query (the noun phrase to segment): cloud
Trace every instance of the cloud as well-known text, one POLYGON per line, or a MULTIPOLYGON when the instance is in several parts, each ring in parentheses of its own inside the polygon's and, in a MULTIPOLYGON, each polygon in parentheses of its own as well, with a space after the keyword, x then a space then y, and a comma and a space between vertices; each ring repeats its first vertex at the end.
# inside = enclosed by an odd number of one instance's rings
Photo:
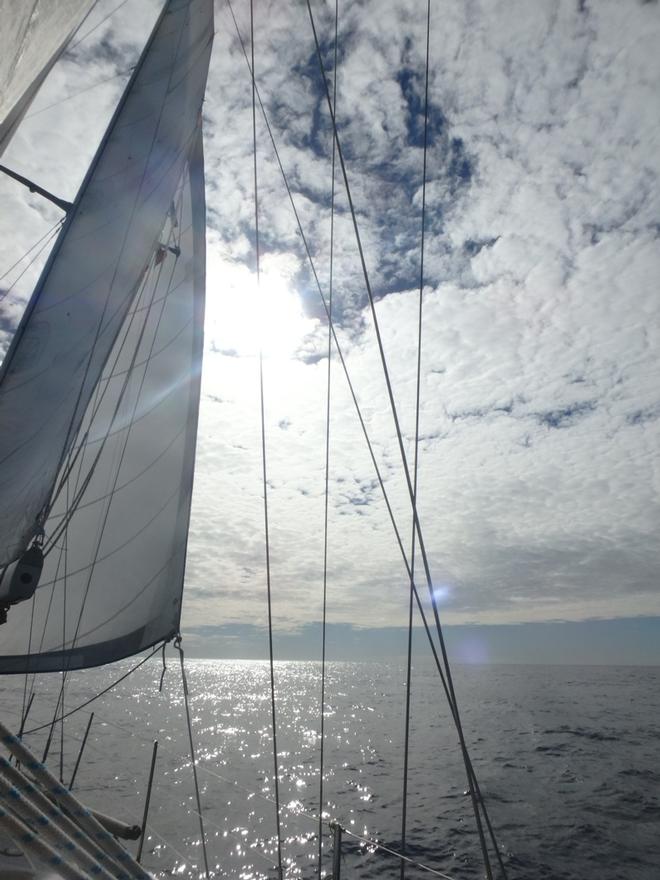
MULTIPOLYGON (((655 109, 660 25, 654 6, 506 3, 449 4, 433 17, 418 501, 434 582, 447 588, 442 617, 453 623, 537 621, 659 613, 658 571, 660 397, 657 389, 660 131, 655 109)), ((255 261, 250 77, 225 4, 216 9, 217 33, 205 107, 209 268, 207 346, 184 621, 188 627, 265 621, 264 535, 258 364, 250 337, 249 290, 255 261)), ((424 24, 407 1, 347 5, 340 23, 337 120, 409 461, 413 459, 421 198, 424 24)), ((327 332, 315 283, 263 121, 258 117, 259 204, 262 258, 296 290, 303 308, 294 357, 268 356, 265 362, 268 493, 275 624, 282 631, 314 623, 320 618, 323 550, 327 332)), ((332 354, 328 611, 334 623, 399 626, 407 610, 407 576, 337 358, 332 354)), ((331 132, 305 7, 269 3, 255 21, 257 81, 325 295, 330 272, 331 132)), ((140 42, 156 12, 152 3, 132 27, 114 18, 57 66, 40 102, 118 73, 118 78, 66 102, 74 120, 65 122, 63 108, 36 115, 6 161, 66 198, 75 190, 140 42)), ((411 537, 410 507, 345 193, 337 173, 332 302, 337 330, 407 554, 411 537)), ((11 189, 13 222, 2 229, 3 263, 35 241, 56 215, 11 189)), ((332 63, 330 6, 315 4, 326 64, 332 63)), ((243 37, 250 33, 245 8, 235 9, 243 37)))

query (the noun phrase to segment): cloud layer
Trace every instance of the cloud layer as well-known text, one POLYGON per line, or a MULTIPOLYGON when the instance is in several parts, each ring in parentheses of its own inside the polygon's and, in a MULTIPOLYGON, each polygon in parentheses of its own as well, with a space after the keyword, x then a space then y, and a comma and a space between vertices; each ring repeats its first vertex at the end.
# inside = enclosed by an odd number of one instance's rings
MULTIPOLYGON (((446 621, 502 623, 660 613, 658 531, 660 520, 658 337, 660 127, 655 94, 660 76, 658 5, 631 3, 451 3, 433 11, 420 431, 419 511, 434 579, 446 621)), ((191 627, 265 621, 264 544, 255 292, 250 77, 227 5, 216 11, 217 32, 205 110, 209 236, 207 349, 184 623, 191 627)), ((417 3, 342 3, 336 116, 408 456, 413 461, 420 240, 425 24, 417 3)), ((263 119, 258 117, 259 208, 264 271, 296 291, 300 304, 285 299, 266 331, 265 384, 271 555, 276 626, 289 630, 320 619, 322 581, 327 337, 324 313, 263 119)), ((335 351, 332 362, 328 609, 333 622, 382 627, 401 625, 408 610, 405 570, 335 351)), ((305 6, 256 3, 256 78, 323 290, 328 295, 332 148, 331 129, 305 6)), ((73 194, 157 7, 132 3, 127 18, 111 17, 57 65, 22 136, 5 158, 8 164, 67 198, 73 194), (39 108, 103 80, 109 80, 48 111, 39 108)), ((337 176, 333 305, 337 331, 406 549, 410 547, 410 507, 345 193, 337 176)), ((3 183, 12 218, 2 230, 2 265, 9 265, 57 220, 57 213, 3 183)), ((331 7, 314 4, 326 65, 333 59, 331 7)), ((35 272, 27 272, 1 313, 7 326, 15 320, 35 272)), ((249 34, 248 6, 234 4, 243 38, 249 34)))

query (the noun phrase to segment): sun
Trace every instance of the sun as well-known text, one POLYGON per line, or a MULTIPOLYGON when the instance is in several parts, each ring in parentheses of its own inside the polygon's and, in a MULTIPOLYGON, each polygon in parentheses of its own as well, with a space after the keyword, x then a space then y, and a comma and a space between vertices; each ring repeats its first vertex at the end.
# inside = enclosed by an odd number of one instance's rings
POLYGON ((312 332, 317 322, 305 316, 300 298, 294 289, 292 281, 298 262, 292 255, 267 256, 263 259, 259 282, 255 274, 242 264, 210 255, 207 270, 207 292, 205 330, 207 348, 241 357, 257 357, 261 351, 264 357, 272 359, 291 359, 295 354, 305 337, 312 332))

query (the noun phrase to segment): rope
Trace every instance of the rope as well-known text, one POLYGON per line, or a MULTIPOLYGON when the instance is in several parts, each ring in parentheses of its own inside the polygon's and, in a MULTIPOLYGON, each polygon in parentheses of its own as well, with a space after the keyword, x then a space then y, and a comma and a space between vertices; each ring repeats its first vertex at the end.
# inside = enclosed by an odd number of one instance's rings
MULTIPOLYGON (((107 693, 123 681, 161 650, 160 642, 150 653, 127 672, 121 676, 108 686, 89 699, 80 704, 62 715, 62 718, 68 718, 85 708, 107 693)), ((50 727, 52 722, 47 722, 25 731, 23 735, 30 735, 50 727)))
MULTIPOLYGON (((349 830, 340 825, 343 833, 359 840, 369 846, 383 851, 412 865, 446 880, 456 880, 444 873, 412 858, 405 856, 393 848, 386 845, 373 838, 363 836, 349 830)), ((206 767, 202 766, 200 769, 210 775, 245 793, 250 796, 271 804, 275 804, 275 800, 259 791, 254 791, 236 781, 206 767)), ((281 809, 295 817, 299 816, 317 825, 319 817, 301 808, 293 808, 284 803, 281 809)), ((336 822, 323 822, 324 827, 332 829, 336 822)), ((172 753, 166 746, 165 751, 172 753)), ((107 720, 106 723, 113 723, 107 720)), ((114 726, 119 726, 115 722, 114 726)))
MULTIPOLYGON (((360 406, 334 325, 330 320, 328 303, 322 289, 311 252, 293 196, 286 172, 283 166, 277 145, 257 85, 256 93, 275 155, 304 247, 306 255, 318 292, 332 331, 333 340, 367 447, 399 549, 408 575, 410 575, 410 567, 385 485, 373 448, 360 406)), ((231 0, 226 0, 250 74, 252 70, 243 39, 234 14, 231 0)), ((415 595, 420 614, 430 641, 431 650, 438 666, 437 656, 424 611, 415 586, 415 595)), ((443 677, 442 671, 439 667, 439 675, 443 677)))
MULTIPOLYGON (((426 195, 428 128, 428 98, 430 43, 430 0, 427 1, 424 123, 422 185, 419 298, 418 323, 415 417, 414 461, 413 466, 413 508, 417 509, 420 406, 422 334, 424 271, 424 247, 425 243, 426 195)), ((405 855, 406 849, 410 729, 410 721, 412 678, 413 607, 413 594, 416 548, 416 537, 415 518, 413 514, 410 565, 410 585, 406 682, 404 753, 401 830, 401 851, 405 855)), ((400 880, 404 880, 405 876, 406 861, 402 859, 400 865, 400 880)))
MULTIPOLYGON (((322 872, 324 781, 324 758, 325 726, 324 721, 326 670, 327 591, 328 549, 329 481, 330 449, 331 385, 332 341, 333 320, 332 315, 334 253, 335 187, 335 172, 336 150, 333 138, 331 173, 330 258, 328 296, 328 316, 327 371, 325 456, 324 523, 323 572, 322 633, 320 715, 320 754, 319 787, 318 850, 318 878, 321 880, 322 872)), ((333 82, 333 105, 336 111, 337 86, 338 24, 338 0, 335 0, 335 30, 333 82)))
MULTIPOLYGON (((278 866, 278 877, 282 880, 283 875, 279 791, 279 772, 278 763, 274 665, 270 555, 268 504, 267 469, 264 382, 263 357, 263 341, 260 339, 259 362, 259 378, 260 400, 263 496, 264 504, 264 526, 269 648, 269 657, 273 750, 274 779, 278 866)), ((254 44, 254 0, 250 0, 250 28, 251 52, 253 155, 255 238, 256 272, 258 289, 260 286, 260 255, 257 156, 256 111, 256 90, 254 44)))
POLYGON ((189 706, 189 695, 184 663, 184 654, 181 644, 182 639, 179 633, 174 641, 174 647, 178 650, 180 657, 181 672, 183 692, 191 758, 197 808, 202 846, 206 880, 209 880, 209 870, 206 846, 206 840, 199 788, 191 718, 189 706))

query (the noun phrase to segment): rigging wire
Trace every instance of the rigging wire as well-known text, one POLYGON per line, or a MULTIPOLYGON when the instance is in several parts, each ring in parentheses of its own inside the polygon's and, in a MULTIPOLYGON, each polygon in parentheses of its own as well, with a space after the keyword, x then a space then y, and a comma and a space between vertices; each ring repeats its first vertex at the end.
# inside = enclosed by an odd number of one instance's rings
MULTIPOLYGON (((456 880, 444 872, 404 855, 393 848, 372 837, 368 837, 349 830, 342 825, 342 832, 371 847, 382 850, 399 859, 405 858, 408 863, 445 880, 456 880)), ((276 799, 253 789, 201 763, 198 770, 248 795, 269 804, 274 805, 276 799)), ((101 715, 97 709, 95 714, 104 724, 115 728, 123 734, 129 734, 145 743, 152 744, 152 738, 135 733, 134 726, 129 727, 108 716, 101 715)), ((317 826, 319 817, 299 807, 292 807, 287 804, 282 804, 282 810, 295 817, 299 816, 317 826)), ((114 683, 111 687, 135 672, 137 668, 150 659, 161 650, 161 645, 157 647, 135 667, 127 672, 123 677, 114 683)), ((173 757, 180 755, 166 744, 160 743, 159 750, 173 757)), ((154 831, 155 834, 181 858, 184 857, 161 835, 154 831)), ((277 864, 255 848, 256 853, 262 856, 276 868, 277 864)), ((29 734, 40 730, 49 725, 44 725, 25 732, 29 734)), ((206 818, 205 822, 213 828, 219 827, 206 818)), ((80 737, 70 734, 73 739, 80 742, 80 737)), ((226 828, 222 828, 223 833, 231 834, 226 828)), ((101 696, 107 692, 108 688, 96 696, 101 696)), ((191 812, 199 814, 196 810, 190 808, 191 812)), ((90 743, 90 748, 95 749, 94 745, 90 743)), ((148 826, 153 831, 152 823, 148 826)), ((163 643, 163 651, 166 643, 163 643)))
POLYGON ((43 113, 68 101, 76 98, 98 87, 106 84, 120 78, 125 78, 131 75, 131 68, 127 70, 120 70, 109 76, 91 84, 86 87, 76 91, 69 95, 28 114, 24 118, 27 120, 43 113))
MULTIPOLYGON (((128 0, 121 0, 121 2, 102 18, 100 21, 81 36, 73 43, 67 47, 67 53, 72 52, 95 31, 128 2, 128 0)), ((84 22, 92 11, 91 8, 79 26, 81 27, 84 22)))
POLYGON ((206 836, 202 811, 198 779, 197 770, 197 765, 189 704, 189 694, 184 662, 184 652, 181 646, 182 638, 180 632, 175 639, 174 646, 179 653, 181 670, 182 684, 191 758, 194 785, 201 838, 206 880, 209 880, 209 869, 206 844, 206 836))
POLYGON ((371 285, 351 191, 332 104, 319 41, 310 2, 306 0, 324 90, 330 116, 351 217, 378 348, 403 468, 407 486, 412 505, 413 522, 416 530, 436 625, 450 698, 449 702, 457 731, 468 780, 468 785, 487 878, 492 880, 492 867, 483 828, 480 810, 486 809, 482 799, 477 796, 477 787, 473 783, 473 773, 470 769, 469 759, 444 638, 440 621, 437 600, 434 591, 428 559, 414 499, 413 487, 399 419, 375 306, 375 301, 371 285))
MULTIPOLYGON (((410 578, 410 567, 407 556, 390 503, 389 498, 375 454, 337 334, 333 326, 333 340, 369 453, 406 571, 410 578)), ((309 244, 305 235, 293 195, 258 87, 256 93, 277 161, 316 286, 325 311, 328 316, 328 305, 317 273, 309 244)), ((436 667, 455 725, 458 725, 454 703, 426 616, 416 584, 413 585, 415 600, 424 628, 436 667)), ((464 762, 469 771, 468 784, 472 798, 474 788, 480 801, 493 846, 497 853, 502 874, 506 879, 506 874, 490 819, 474 772, 469 754, 464 743, 460 743, 464 762)), ((250 75, 252 70, 245 45, 230 0, 226 0, 250 75)), ((429 584, 430 572, 423 544, 420 538, 420 546, 429 584)), ((445 657, 444 641, 440 630, 440 643, 445 657)), ((439 624, 437 610, 434 606, 434 612, 436 619, 436 629, 439 624)), ((436 602, 433 594, 431 602, 436 602)))
MULTIPOLYGON (((62 626, 62 651, 64 655, 66 644, 67 597, 68 575, 68 524, 63 533, 63 550, 64 566, 63 593, 62 626)), ((63 785, 64 779, 63 779, 65 723, 64 715, 65 709, 65 696, 66 672, 62 672, 62 694, 61 703, 62 709, 60 747, 60 781, 63 785)), ((67 480, 66 495, 66 504, 69 504, 70 487, 67 480)))
MULTIPOLYGON (((68 718, 85 708, 107 693, 131 675, 162 649, 160 640, 155 648, 149 654, 111 684, 87 700, 62 715, 63 718, 68 718)), ((50 721, 24 731, 24 735, 29 735, 51 727, 50 721)))
MULTIPOLYGON (((337 334, 333 326, 333 340, 367 447, 404 565, 407 573, 410 578, 410 567, 389 498, 375 454, 337 334)), ((258 87, 255 86, 256 94, 277 162, 302 241, 306 255, 326 316, 329 314, 328 305, 316 269, 309 244, 302 225, 293 194, 258 87)), ((436 667, 455 726, 457 723, 455 709, 451 691, 447 682, 416 584, 413 585, 415 600, 436 667)), ((481 804, 493 847, 496 851, 502 875, 506 879, 506 874, 490 819, 474 772, 469 754, 463 742, 461 749, 464 762, 469 769, 468 785, 471 791, 473 785, 481 804)), ((243 38, 235 16, 231 0, 226 0, 248 69, 251 75, 252 69, 243 38)), ((430 572, 423 544, 420 538, 420 544, 428 585, 430 572)), ((441 647, 445 646, 440 630, 441 647)), ((437 609, 433 609, 438 626, 437 609)))
MULTIPOLYGON (((424 274, 424 256, 425 236, 428 135, 428 101, 429 79, 430 37, 430 10, 431 0, 427 0, 425 78, 424 128, 423 145, 422 190, 420 257, 419 303, 418 310, 416 387, 413 480, 413 509, 417 509, 420 410, 422 332, 424 274)), ((410 569, 410 584, 406 680, 404 751, 404 761, 402 787, 401 850, 404 856, 406 852, 410 730, 412 677, 412 659, 414 596, 413 592, 416 554, 416 537, 415 518, 413 514, 411 542, 410 569)), ((400 864, 400 880, 404 880, 405 876, 406 863, 403 859, 400 864)))
MULTIPOLYGON (((333 340, 367 447, 394 533, 408 577, 410 577, 410 568, 407 556, 396 521, 368 431, 335 328, 333 323, 332 328, 333 340)), ((311 252, 310 246, 304 231, 293 195, 270 124, 268 117, 257 86, 256 93, 278 165, 283 180, 314 281, 327 317, 329 317, 328 304, 321 285, 311 252)), ((451 705, 451 697, 419 594, 415 584, 415 599, 425 630, 437 669, 449 704, 451 705)), ((230 0, 226 0, 250 74, 252 70, 243 39, 230 0)))
MULTIPOLYGON (((386 845, 374 838, 358 834, 341 825, 343 833, 356 839, 370 847, 381 850, 418 868, 446 880, 457 880, 445 873, 410 857, 405 856, 395 849, 386 845)), ((254 790, 204 765, 200 765, 199 770, 204 773, 248 795, 271 805, 275 805, 275 799, 259 791, 254 790)), ((318 822, 318 817, 304 809, 283 804, 281 809, 294 817, 300 817, 311 822, 316 826, 318 822)), ((123 732, 127 731, 126 727, 108 718, 102 718, 104 723, 115 727, 123 732)), ((177 754, 166 745, 161 748, 166 753, 173 756, 177 754)), ((145 743, 152 742, 145 737, 140 737, 145 743)), ((213 827, 218 827, 207 819, 206 822, 213 827)), ((333 823, 325 822, 326 827, 331 827, 333 823)), ((223 834, 227 830, 222 828, 223 834)), ((270 862, 275 866, 276 862, 270 862)), ((254 851, 260 854, 259 850, 254 851)))
MULTIPOLYGON (((115 79, 128 76, 131 71, 130 70, 121 70, 106 78, 92 84, 52 103, 28 114, 24 118, 29 119, 63 103, 79 96, 101 85, 107 84, 115 79)), ((128 0, 122 0, 119 4, 102 18, 98 23, 91 28, 74 42, 67 46, 65 55, 71 53, 83 42, 112 16, 124 6, 128 0)), ((95 0, 78 27, 78 32, 90 15, 94 8, 98 4, 98 0, 95 0)))
MULTIPOLYGON (((20 263, 30 255, 33 250, 37 247, 47 238, 57 231, 58 227, 62 225, 64 221, 64 217, 62 217, 39 238, 33 245, 6 270, 0 276, 0 281, 4 280, 20 263)), ((0 297, 0 299, 5 296, 10 291, 3 291, 0 297)))
MULTIPOLYGON (((410 566, 389 498, 357 396, 335 328, 332 323, 333 341, 370 457, 379 485, 406 572, 410 579, 410 566)), ((257 86, 256 93, 274 152, 304 247, 306 255, 326 316, 329 318, 328 304, 321 285, 309 244, 302 225, 295 201, 270 123, 257 86)), ((416 585, 414 589, 416 602, 434 660, 447 700, 451 707, 451 696, 433 638, 416 585)), ((232 7, 231 0, 227 0, 227 5, 230 11, 237 34, 250 75, 252 70, 246 48, 232 7)))
MULTIPOLYGON (((325 458, 324 520, 323 572, 322 595, 322 636, 320 714, 320 745, 318 841, 318 876, 321 880, 322 872, 324 784, 325 705, 326 661, 328 544, 329 486, 330 452, 331 382, 332 355, 333 292, 335 197, 335 172, 336 150, 333 138, 331 173, 330 253, 329 268, 327 366, 325 458)), ((337 86, 338 28, 339 0, 335 0, 335 29, 333 81, 333 104, 336 113, 337 86)))
MULTIPOLYGON (((279 791, 279 779, 275 691, 271 581, 268 500, 266 440, 263 354, 263 341, 261 339, 259 353, 259 376, 263 498, 266 576, 269 650, 269 657, 273 750, 275 803, 279 880, 283 878, 279 791)), ((260 272, 259 206, 258 195, 257 150, 256 117, 256 87, 254 45, 254 0, 250 0, 250 29, 251 51, 253 160, 255 236, 255 246, 257 285, 259 290, 261 281, 260 272)))
MULTIPOLYGON (((445 880, 457 880, 439 870, 407 856, 375 839, 358 834, 340 825, 343 833, 356 839, 370 847, 383 851, 420 869, 445 880)), ((252 791, 239 783, 207 768, 200 767, 211 775, 251 795, 271 804, 275 803, 274 799, 260 792, 252 791)), ((303 809, 290 807, 284 803, 281 808, 293 816, 307 819, 316 825, 317 817, 303 809)), ((325 823, 330 827, 336 823, 325 823)))
MULTIPOLYGON (((7 289, 0 291, 0 302, 7 298, 14 288, 45 250, 57 236, 64 219, 63 217, 43 236, 17 261, 0 277, 3 278, 19 265, 37 246, 41 244, 38 251, 36 252, 7 289)), ((18 301, 18 298, 13 298, 14 302, 18 301)))

